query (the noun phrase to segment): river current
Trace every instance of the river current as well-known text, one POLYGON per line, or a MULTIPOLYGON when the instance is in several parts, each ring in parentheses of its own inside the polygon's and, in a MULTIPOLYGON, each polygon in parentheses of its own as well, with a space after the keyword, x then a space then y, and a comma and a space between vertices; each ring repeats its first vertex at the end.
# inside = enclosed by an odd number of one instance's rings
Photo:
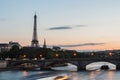
POLYGON ((114 70, 107 71, 102 70, 98 71, 87 71, 71 72, 66 72, 66 73, 64 72, 59 74, 59 73, 59 71, 54 73, 52 70, 52 72, 36 71, 8 71, 0 72, 0 80, 54 80, 55 77, 63 74, 64 75, 68 75, 70 78, 70 80, 120 80, 120 71, 112 71, 114 70), (57 73, 58 73, 58 74, 54 74, 57 73))
MULTIPOLYGON (((24 70, 20 71, 22 70, 10 71, 1 71, 0 74, 0 80, 55 80, 56 77, 61 76, 65 76, 66 78, 66 75, 69 79, 70 80, 120 80, 120 71, 118 70, 102 70, 98 69, 97 70, 98 66, 97 64, 95 68, 95 64, 94 67, 93 66, 93 64, 91 65, 92 67, 91 69, 90 66, 89 67, 91 70, 93 68, 94 69, 96 68, 96 70, 86 71, 71 71, 73 72, 69 71, 57 71, 59 70, 51 71, 28 71, 24 70)), ((110 66, 113 68, 114 68, 114 66, 110 66)), ((60 80, 64 80, 62 79, 57 79, 60 80)))

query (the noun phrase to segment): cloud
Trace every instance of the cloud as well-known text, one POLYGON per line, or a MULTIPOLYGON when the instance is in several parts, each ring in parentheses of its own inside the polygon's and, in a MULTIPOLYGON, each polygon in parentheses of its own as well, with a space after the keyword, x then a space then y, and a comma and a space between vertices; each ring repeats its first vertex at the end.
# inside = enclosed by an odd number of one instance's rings
POLYGON ((58 45, 61 47, 79 47, 82 46, 80 47, 85 46, 93 46, 100 45, 104 45, 106 43, 84 43, 82 44, 78 44, 66 45, 58 45))
POLYGON ((62 26, 60 27, 54 27, 47 29, 50 30, 63 30, 68 29, 72 29, 72 27, 66 26, 62 26))
POLYGON ((86 27, 88 25, 74 25, 74 27, 86 27))
POLYGON ((85 27, 87 25, 73 25, 69 26, 64 26, 52 27, 46 30, 66 30, 75 28, 80 27, 85 27))

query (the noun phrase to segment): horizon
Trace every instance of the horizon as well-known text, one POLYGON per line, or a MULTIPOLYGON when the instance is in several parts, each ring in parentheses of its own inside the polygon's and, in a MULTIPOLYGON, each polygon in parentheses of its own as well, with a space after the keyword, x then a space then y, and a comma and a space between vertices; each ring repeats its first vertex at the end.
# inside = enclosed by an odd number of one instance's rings
POLYGON ((65 49, 76 50, 109 50, 120 49, 120 22, 119 24, 120 18, 120 10, 119 0, 111 1, 113 0, 98 0, 100 1, 92 0, 62 0, 58 1, 54 0, 35 0, 37 1, 31 0, 2 0, 0 2, 0 11, 1 9, 0 18, 0 36, 1 38, 0 43, 8 43, 9 41, 13 41, 18 42, 23 46, 28 46, 31 44, 33 32, 34 15, 36 11, 37 19, 37 28, 38 40, 40 45, 44 43, 44 38, 46 39, 46 43, 51 46, 56 45, 54 46, 59 46, 65 49))

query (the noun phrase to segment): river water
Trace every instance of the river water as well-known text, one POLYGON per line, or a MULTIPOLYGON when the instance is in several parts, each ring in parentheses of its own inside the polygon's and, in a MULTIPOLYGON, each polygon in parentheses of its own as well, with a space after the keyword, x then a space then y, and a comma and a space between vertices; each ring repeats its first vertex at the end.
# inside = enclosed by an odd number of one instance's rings
POLYGON ((120 71, 105 71, 102 70, 98 71, 84 71, 74 72, 64 73, 66 72, 61 73, 57 72, 58 74, 55 74, 56 72, 54 73, 53 71, 51 72, 37 71, 8 71, 0 72, 0 80, 54 80, 55 77, 63 74, 69 76, 70 78, 70 80, 120 80, 120 71), (50 74, 54 74, 55 75, 53 75, 50 74), (46 78, 43 77, 47 76, 46 77, 46 78), (48 75, 52 75, 51 76, 50 76, 48 75))
MULTIPOLYGON (((114 70, 103 70, 97 69, 99 70, 85 71, 71 71, 73 72, 69 71, 57 71, 59 70, 55 71, 28 71, 24 70, 22 71, 18 70, 14 71, 1 71, 0 74, 0 80, 54 80, 56 77, 61 76, 65 76, 66 78, 66 75, 69 79, 70 80, 120 80, 120 71, 114 70)), ((89 68, 91 69, 94 68, 94 69, 99 67, 97 66, 99 65, 97 65, 93 67, 93 64, 92 65, 91 64, 92 68, 90 68, 90 65, 89 68)), ((110 66, 113 67, 115 66, 110 66)), ((61 80, 63 79, 58 79, 61 80)))

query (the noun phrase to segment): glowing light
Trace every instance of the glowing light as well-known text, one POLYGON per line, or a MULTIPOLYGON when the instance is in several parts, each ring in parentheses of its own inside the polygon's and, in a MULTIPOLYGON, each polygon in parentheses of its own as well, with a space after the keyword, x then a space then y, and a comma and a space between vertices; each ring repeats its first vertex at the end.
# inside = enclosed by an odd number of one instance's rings
POLYGON ((24 53, 23 57, 26 58, 26 55, 24 53))
POLYGON ((94 79, 95 78, 95 74, 96 73, 92 72, 90 74, 90 79, 94 79))
POLYGON ((110 56, 114 55, 110 52, 109 55, 110 56))
POLYGON ((108 74, 107 78, 108 76, 108 80, 113 80, 114 72, 115 71, 109 71, 108 74))
POLYGON ((44 57, 42 56, 44 55, 40 54, 40 58, 44 57))
POLYGON ((23 76, 26 77, 27 75, 27 71, 25 69, 23 72, 23 76))
POLYGON ((57 57, 59 57, 59 54, 54 55, 57 57))
POLYGON ((95 55, 93 54, 95 53, 91 53, 91 56, 95 55))
POLYGON ((77 54, 75 53, 72 55, 77 56, 77 54))
POLYGON ((66 75, 64 76, 59 76, 54 79, 55 80, 66 80, 70 77, 66 75))

